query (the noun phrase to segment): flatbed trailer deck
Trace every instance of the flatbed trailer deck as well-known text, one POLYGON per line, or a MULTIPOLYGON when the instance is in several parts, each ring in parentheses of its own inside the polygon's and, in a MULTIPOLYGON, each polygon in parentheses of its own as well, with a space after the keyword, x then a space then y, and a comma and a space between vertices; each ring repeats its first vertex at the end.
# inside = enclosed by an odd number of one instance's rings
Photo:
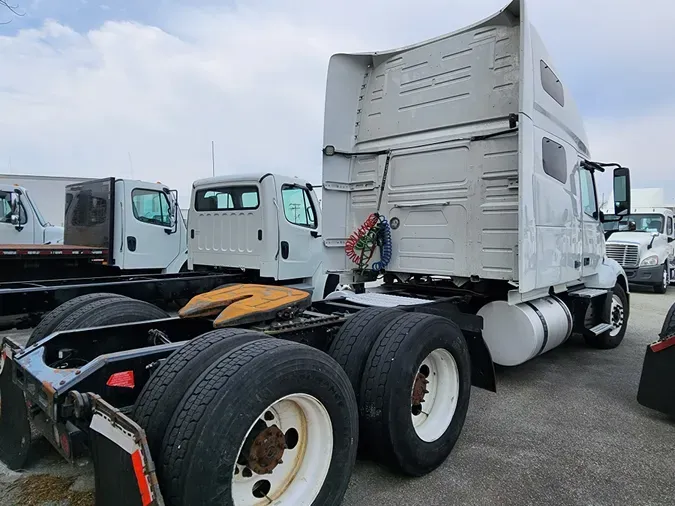
POLYGON ((98 259, 105 260, 107 253, 107 249, 87 246, 68 245, 58 244, 0 244, 0 256, 19 257, 49 256, 70 257, 86 257, 92 259, 98 259))
POLYGON ((0 244, 0 260, 2 267, 0 274, 0 282, 21 281, 50 278, 81 277, 84 272, 92 276, 110 274, 110 270, 107 265, 108 256, 108 250, 105 248, 86 246, 55 244, 0 244))

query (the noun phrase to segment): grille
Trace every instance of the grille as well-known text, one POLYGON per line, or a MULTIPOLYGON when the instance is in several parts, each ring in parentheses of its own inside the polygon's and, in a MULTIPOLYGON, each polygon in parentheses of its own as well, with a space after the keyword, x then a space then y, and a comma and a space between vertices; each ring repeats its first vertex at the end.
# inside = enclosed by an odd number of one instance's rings
POLYGON ((617 261, 622 267, 637 267, 639 259, 638 250, 638 246, 634 245, 608 244, 606 246, 607 257, 617 261))

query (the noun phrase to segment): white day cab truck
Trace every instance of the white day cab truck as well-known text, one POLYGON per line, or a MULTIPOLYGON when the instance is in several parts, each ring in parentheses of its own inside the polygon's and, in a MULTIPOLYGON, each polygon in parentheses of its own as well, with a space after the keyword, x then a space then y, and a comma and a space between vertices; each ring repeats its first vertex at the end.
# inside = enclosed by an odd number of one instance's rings
POLYGON ((26 245, 59 244, 63 243, 64 228, 60 226, 55 226, 45 219, 41 213, 37 202, 33 201, 26 188, 15 184, 0 183, 0 245, 26 245))
MULTIPOLYGON (((334 55, 329 63, 324 126, 322 225, 314 229, 311 192, 294 192, 293 201, 283 202, 284 183, 268 178, 246 182, 247 191, 202 194, 196 184, 188 219, 193 263, 216 264, 234 251, 209 251, 212 243, 249 223, 277 226, 280 233, 255 252, 255 235, 239 245, 236 253, 252 250, 253 256, 293 259, 295 235, 283 246, 283 219, 324 245, 323 268, 358 289, 333 292, 320 301, 303 289, 266 283, 234 283, 194 297, 173 317, 160 317, 132 298, 103 298, 75 307, 62 305, 45 317, 45 333, 25 347, 5 338, 1 387, 0 458, 11 468, 23 467, 30 448, 32 424, 69 461, 89 452, 96 472, 96 505, 223 504, 233 506, 338 506, 342 501, 358 451, 400 473, 418 477, 430 473, 447 459, 460 435, 470 403, 471 385, 496 391, 494 363, 513 367, 561 345, 576 331, 594 348, 614 349, 624 338, 629 315, 628 283, 621 265, 607 257, 594 180, 608 165, 592 161, 580 114, 529 19, 524 0, 516 0, 492 17, 448 35, 400 49, 375 53, 334 55), (136 322, 109 325, 110 313, 135 313, 136 322), (249 194, 276 186, 273 199, 255 201, 249 194), (375 291, 364 291, 360 286, 381 274, 384 283, 375 291), (230 198, 240 201, 238 210, 218 216, 230 198)), ((614 169, 615 215, 630 211, 629 169, 614 169)), ((297 232, 303 248, 315 246, 297 232)))
MULTIPOLYGON (((665 294, 669 285, 675 281, 675 216, 673 207, 666 206, 663 188, 651 188, 649 189, 634 189, 631 196, 632 204, 630 215, 624 216, 621 221, 605 221, 604 226, 607 242, 607 255, 615 260, 624 268, 630 284, 652 287, 656 293, 665 294)), ((611 215, 607 215, 608 220, 615 218, 611 215)))

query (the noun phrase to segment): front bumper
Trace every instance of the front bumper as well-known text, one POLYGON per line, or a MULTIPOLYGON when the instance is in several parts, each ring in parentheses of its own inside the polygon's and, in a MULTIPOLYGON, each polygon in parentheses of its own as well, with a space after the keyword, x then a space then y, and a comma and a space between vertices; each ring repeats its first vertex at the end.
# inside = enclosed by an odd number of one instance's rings
POLYGON ((633 284, 656 285, 660 285, 663 280, 663 265, 658 265, 656 266, 629 268, 624 268, 629 282, 633 284))

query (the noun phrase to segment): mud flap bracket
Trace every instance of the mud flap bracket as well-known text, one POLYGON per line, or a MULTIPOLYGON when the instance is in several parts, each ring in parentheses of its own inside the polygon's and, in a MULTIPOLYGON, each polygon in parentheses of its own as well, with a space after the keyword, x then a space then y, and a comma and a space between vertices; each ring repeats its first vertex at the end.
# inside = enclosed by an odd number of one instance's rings
POLYGON ((95 470, 95 502, 97 506, 165 506, 158 483, 154 465, 143 429, 129 418, 96 395, 87 394, 91 401, 92 411, 90 430, 91 452, 95 470))

